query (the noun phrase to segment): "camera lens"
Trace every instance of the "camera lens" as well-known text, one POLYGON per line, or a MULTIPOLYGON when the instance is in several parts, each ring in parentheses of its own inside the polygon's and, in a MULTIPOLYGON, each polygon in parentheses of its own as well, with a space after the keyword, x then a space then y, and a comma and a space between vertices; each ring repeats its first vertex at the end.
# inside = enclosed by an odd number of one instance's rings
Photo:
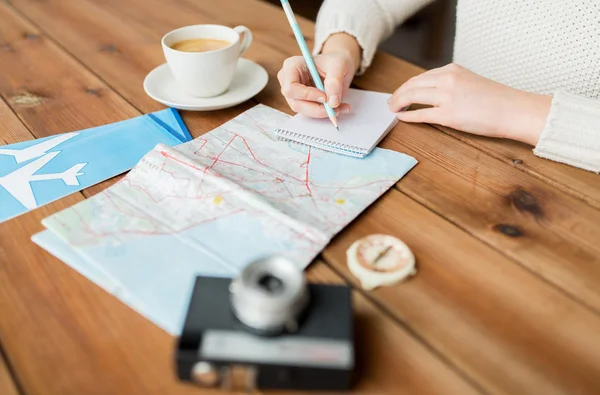
POLYGON ((259 260, 249 264, 231 284, 231 300, 233 311, 238 320, 251 329, 260 334, 271 334, 297 327, 300 314, 306 309, 309 297, 303 271, 292 262, 282 257, 276 256, 259 260))
POLYGON ((263 289, 272 294, 276 293, 281 292, 283 287, 283 283, 280 279, 276 277, 271 274, 264 274, 259 278, 258 283, 263 289))

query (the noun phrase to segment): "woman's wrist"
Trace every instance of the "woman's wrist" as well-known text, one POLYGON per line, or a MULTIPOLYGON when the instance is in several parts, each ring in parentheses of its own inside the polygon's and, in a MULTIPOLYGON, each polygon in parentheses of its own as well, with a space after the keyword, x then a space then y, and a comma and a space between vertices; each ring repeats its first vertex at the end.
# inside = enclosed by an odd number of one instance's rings
POLYGON ((355 37, 346 33, 337 33, 332 35, 324 42, 321 54, 334 53, 341 53, 348 57, 352 61, 353 67, 353 72, 356 73, 359 69, 362 57, 362 50, 355 37))
POLYGON ((518 101, 518 110, 515 111, 515 116, 508 120, 513 125, 509 128, 510 132, 507 136, 508 138, 526 143, 531 145, 536 146, 545 127, 547 118, 549 113, 552 101, 552 96, 526 92, 522 92, 521 100, 518 101))

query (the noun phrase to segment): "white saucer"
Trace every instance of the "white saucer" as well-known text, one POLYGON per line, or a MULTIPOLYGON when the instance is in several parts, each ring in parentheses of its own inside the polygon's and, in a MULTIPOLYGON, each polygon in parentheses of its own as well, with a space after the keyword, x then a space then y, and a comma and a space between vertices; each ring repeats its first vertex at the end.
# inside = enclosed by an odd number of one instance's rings
POLYGON ((221 109, 237 105, 251 98, 263 90, 268 81, 268 75, 265 69, 256 63, 240 57, 237 70, 231 85, 227 91, 220 96, 209 98, 198 98, 190 96, 181 90, 177 85, 166 63, 159 66, 150 72, 144 80, 144 89, 151 98, 167 106, 177 109, 195 111, 208 111, 221 109))

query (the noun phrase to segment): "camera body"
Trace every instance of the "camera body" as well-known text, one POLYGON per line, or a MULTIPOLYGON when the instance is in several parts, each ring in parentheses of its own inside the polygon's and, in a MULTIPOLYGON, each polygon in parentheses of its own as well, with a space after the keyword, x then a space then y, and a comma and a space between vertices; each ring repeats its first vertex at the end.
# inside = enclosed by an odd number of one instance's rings
MULTIPOLYGON (((197 277, 182 332, 177 344, 176 357, 177 373, 180 380, 192 382, 205 387, 220 387, 230 390, 241 386, 247 389, 346 390, 351 388, 355 361, 353 330, 352 296, 350 287, 344 285, 300 284, 295 295, 279 306, 283 310, 278 310, 264 300, 253 299, 251 293, 241 291, 239 281, 245 277, 243 272, 238 279, 231 279, 211 277, 197 277), (270 327, 260 326, 261 322, 270 322, 270 327), (283 316, 278 325, 272 325, 283 316), (251 303, 261 302, 253 308, 251 303), (248 318, 249 314, 256 314, 254 318, 248 318), (236 303, 236 293, 239 299, 236 303)), ((282 299, 285 291, 276 292, 267 286, 263 296, 282 299)), ((263 267, 254 283, 259 284, 265 277, 265 266, 258 262, 254 269, 263 267)), ((277 278, 277 274, 266 268, 266 275, 277 278)), ((289 281, 285 280, 276 287, 288 286, 289 281)), ((245 275, 253 271, 251 267, 245 270, 245 275)), ((280 260, 274 267, 282 267, 280 260)))

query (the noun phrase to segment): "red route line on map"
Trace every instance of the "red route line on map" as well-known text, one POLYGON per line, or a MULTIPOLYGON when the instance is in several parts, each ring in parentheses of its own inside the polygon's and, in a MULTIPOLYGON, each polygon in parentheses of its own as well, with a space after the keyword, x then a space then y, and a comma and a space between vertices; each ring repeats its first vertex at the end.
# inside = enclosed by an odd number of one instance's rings
POLYGON ((118 211, 123 215, 139 219, 140 220, 146 221, 151 224, 155 231, 156 231, 160 224, 156 224, 154 218, 150 217, 141 217, 138 215, 134 213, 129 212, 125 212, 115 201, 108 190, 106 190, 102 193, 115 208, 118 211))
POLYGON ((309 185, 309 168, 311 156, 311 148, 313 148, 309 146, 308 149, 307 161, 302 165, 301 166, 301 167, 305 165, 306 166, 305 181, 305 185, 310 195, 312 196, 312 192, 309 185))
MULTIPOLYGON (((271 167, 257 159, 245 138, 232 132, 233 136, 212 163, 211 168, 213 168, 219 161, 226 164, 239 166, 249 170, 251 169, 246 166, 226 161, 220 160, 220 157, 238 136, 241 138, 252 157, 256 162, 266 167, 271 169, 271 167)), ((309 183, 312 183, 309 178, 309 168, 311 156, 311 147, 308 148, 307 161, 299 166, 306 166, 305 177, 302 181, 306 188, 309 194, 308 196, 312 197, 312 193, 309 183)), ((389 180, 380 180, 361 185, 352 187, 328 187, 331 188, 337 188, 337 192, 341 192, 345 189, 356 189, 383 182, 394 182, 389 180)), ((198 170, 203 170, 199 168, 182 161, 162 151, 163 156, 168 158, 177 159, 177 162, 181 163, 198 170)), ((291 199, 286 198, 280 199, 270 198, 274 201, 282 202, 287 201, 291 201, 294 197, 291 199)), ((254 180, 251 182, 264 182, 268 183, 271 180, 254 180)), ((316 209, 320 211, 317 203, 313 200, 316 209)), ((299 181, 299 179, 286 174, 287 176, 299 181)), ((329 188, 324 185, 319 188, 329 188)), ((293 205, 300 208, 297 204, 293 205)), ((280 180, 277 176, 276 180, 280 180)), ((295 197, 298 198, 305 195, 295 197)), ((201 198, 201 196, 197 196, 197 198, 201 198)), ((206 173, 206 168, 203 173, 206 173)))
MULTIPOLYGON (((227 164, 229 165, 241 167, 247 170, 251 170, 252 171, 263 175, 272 177, 278 181, 286 181, 280 178, 276 177, 275 177, 271 174, 256 170, 244 165, 232 162, 226 161, 221 159, 219 162, 223 164, 227 164)), ((266 182, 271 181, 267 179, 263 180, 257 180, 257 183, 261 181, 266 182)), ((227 174, 227 176, 232 176, 232 174, 227 174)))
MULTIPOLYGON (((204 176, 202 179, 201 183, 200 183, 198 192, 199 192, 198 198, 202 196, 202 187, 204 183, 205 177, 208 170, 212 169, 214 166, 218 161, 220 157, 226 150, 231 144, 236 137, 238 135, 234 135, 234 136, 217 156, 210 167, 205 167, 203 171, 204 176)), ((182 161, 178 161, 178 162, 196 169, 201 170, 203 170, 191 165, 186 163, 182 161)), ((172 157, 172 156, 165 153, 163 155, 168 158, 168 157, 172 157)), ((219 177, 219 175, 215 173, 215 177, 219 177)))
MULTIPOLYGON (((95 238, 112 236, 113 237, 118 237, 118 235, 168 235, 183 232, 199 225, 242 212, 246 212, 250 214, 265 213, 261 211, 247 211, 243 209, 239 209, 217 217, 208 218, 198 222, 192 223, 185 227, 178 229, 169 228, 167 225, 162 225, 166 228, 172 231, 162 231, 156 230, 152 231, 134 230, 126 230, 122 229, 114 232, 97 232, 92 230, 77 209, 75 207, 74 210, 85 230, 95 238)), ((121 210, 114 200, 107 195, 109 194, 105 192, 110 203, 115 209, 127 217, 141 218, 148 221, 154 226, 155 230, 158 226, 147 218, 139 217, 121 210)), ((91 239, 85 239, 81 241, 70 243, 76 246, 85 245, 91 239)), ((296 232, 291 232, 294 234, 293 238, 299 240, 303 240, 303 234, 296 232)), ((328 224, 331 225, 341 225, 344 223, 335 224, 328 224)), ((143 191, 142 187, 137 189, 139 189, 143 191)), ((133 186, 130 182, 129 184, 133 186)))
MULTIPOLYGON (((243 142, 255 162, 265 167, 273 170, 274 168, 264 163, 258 159, 244 137, 232 132, 234 135, 231 139, 216 157, 210 167, 206 167, 203 169, 188 163, 164 151, 160 151, 161 155, 193 169, 207 173, 209 169, 213 169, 218 162, 231 163, 220 160, 221 156, 238 136, 243 142)), ((304 183, 309 191, 310 191, 308 176, 305 181, 278 170, 277 171, 284 174, 285 176, 304 183)), ((195 151, 195 155, 207 144, 205 143, 195 151)), ((247 169, 251 169, 246 166, 239 164, 237 165, 247 169)), ((204 179, 203 178, 199 189, 201 190, 204 179)), ((279 180, 281 180, 279 177, 273 177, 279 180)), ((309 152, 309 159, 310 157, 310 150, 309 152)))
POLYGON ((205 138, 200 138, 197 140, 202 141, 202 145, 196 149, 193 153, 194 155, 198 155, 198 152, 207 144, 208 140, 205 138))
POLYGON ((133 184, 130 180, 124 179, 120 182, 127 183, 130 187, 138 190, 145 195, 154 203, 160 203, 166 200, 171 198, 175 199, 188 200, 197 200, 213 198, 220 195, 225 195, 234 191, 235 190, 228 190, 221 192, 216 192, 215 194, 199 197, 197 196, 189 197, 177 195, 171 195, 173 194, 161 196, 161 198, 155 199, 147 190, 142 187, 138 185, 133 184))
MULTIPOLYGON (((228 143, 218 156, 213 163, 212 168, 221 155, 237 137, 241 138, 243 141, 253 159, 258 163, 270 169, 284 174, 288 177, 301 182, 305 185, 310 194, 312 195, 312 191, 308 183, 315 185, 309 178, 309 167, 311 156, 311 146, 308 147, 307 161, 300 165, 299 167, 306 166, 305 179, 302 180, 272 167, 262 162, 255 156, 253 151, 244 137, 237 134, 234 132, 230 131, 228 132, 234 134, 233 138, 228 143)), ((333 187, 319 186, 319 188, 338 188, 339 190, 350 189, 356 189, 382 182, 395 182, 392 180, 378 180, 362 185, 351 187, 333 187)), ((248 167, 240 164, 236 164, 231 162, 222 161, 220 162, 242 167, 249 169, 248 167)), ((252 118, 248 116, 255 124, 259 128, 264 131, 252 118)), ((276 177, 277 181, 282 179, 276 177)))
POLYGON ((190 164, 184 161, 183 161, 176 157, 164 151, 160 151, 160 154, 166 158, 168 158, 174 161, 184 165, 191 168, 195 169, 199 171, 204 171, 207 169, 205 168, 203 169, 196 166, 190 164))
POLYGON ((245 115, 251 120, 258 129, 260 129, 263 133, 264 134, 268 136, 268 132, 262 127, 260 125, 256 120, 246 113, 242 113, 245 115))
MULTIPOLYGON (((305 176, 303 180, 290 175, 264 163, 257 158, 247 141, 244 137, 230 131, 234 135, 231 139, 216 157, 210 167, 201 168, 180 159, 164 151, 160 151, 161 155, 185 166, 206 173, 211 169, 219 162, 243 167, 249 170, 255 170, 243 165, 225 161, 220 159, 221 155, 228 149, 237 137, 241 138, 252 158, 255 162, 269 169, 274 170, 278 173, 283 173, 286 177, 300 182, 304 184, 309 194, 280 199, 270 198, 274 201, 281 202, 289 201, 295 204, 294 200, 303 197, 310 197, 318 210, 318 206, 312 195, 312 191, 310 187, 309 168, 311 157, 311 147, 308 148, 307 160, 299 167, 306 166, 305 176)), ((185 227, 177 230, 173 229, 169 232, 133 230, 122 230, 111 233, 102 233, 94 232, 85 221, 79 212, 75 211, 86 231, 96 237, 102 237, 111 236, 115 237, 120 234, 157 235, 166 235, 185 231, 204 223, 209 222, 245 211, 244 209, 239 209, 217 217, 208 218, 196 223, 192 223, 185 227)), ((130 186, 139 190, 145 194, 148 198, 157 203, 167 198, 184 199, 194 199, 175 195, 168 195, 157 201, 143 188, 133 184, 126 178, 121 181, 127 181, 130 186)), ((329 226, 333 225, 338 226, 343 225, 345 221, 344 215, 348 214, 340 207, 336 207, 337 212, 329 226), (334 218, 338 218, 342 221, 337 224, 334 218)), ((146 220, 156 229, 157 224, 147 218, 139 217, 121 210, 113 200, 109 198, 110 203, 120 212, 126 216, 146 220)), ((320 188, 332 189, 336 188, 340 191, 347 189, 355 189, 382 182, 394 182, 390 180, 380 180, 358 186, 350 187, 329 187, 321 186, 320 188)), ((176 177, 173 172, 166 171, 164 168, 166 161, 160 169, 174 178, 191 182, 189 178, 176 177)), ((200 156, 198 153, 205 147, 208 141, 203 138, 203 144, 195 150, 193 154, 200 156)), ((266 133, 258 124, 256 121, 249 117, 257 127, 266 133)), ((285 180, 274 176, 274 179, 285 184, 285 180)), ((225 194, 232 191, 225 191, 211 196, 216 196, 225 194)), ((256 180, 255 182, 271 182, 274 180, 256 180)), ((76 245, 85 244, 87 241, 76 243, 76 245)), ((247 211, 247 214, 258 213, 253 211, 247 211)), ((302 238, 300 234, 295 239, 301 240, 302 238)), ((195 199, 206 198, 208 196, 203 197, 197 196, 195 199)), ((200 188, 205 179, 203 178, 200 188)), ((326 201, 326 199, 320 199, 319 200, 326 201)), ((297 204, 293 205, 300 208, 297 204)), ((217 173, 215 176, 220 177, 217 173)), ((269 175, 262 172, 259 173, 269 175)))
MULTIPOLYGON (((92 230, 75 207, 74 210, 87 232, 91 234, 94 237, 86 240, 70 243, 75 246, 80 246, 85 244, 94 238, 111 236, 113 237, 117 237, 117 235, 153 235, 157 236, 164 235, 170 235, 186 231, 207 222, 211 222, 217 219, 236 214, 245 211, 242 209, 236 210, 221 216, 208 218, 201 221, 192 223, 185 227, 178 229, 173 229, 165 224, 164 227, 171 230, 162 232, 158 231, 128 230, 118 230, 114 232, 96 232, 92 230)), ((114 207, 119 211, 120 211, 118 207, 114 207)), ((112 202, 113 206, 114 202, 112 202)), ((124 214, 128 216, 130 215, 124 214)))
MULTIPOLYGON (((242 139, 243 139, 244 142, 247 148, 255 161, 261 165, 277 173, 280 173, 285 175, 286 177, 291 178, 298 181, 303 183, 305 181, 301 179, 293 176, 284 172, 261 161, 257 159, 252 150, 248 144, 246 139, 242 136, 238 135, 238 134, 223 127, 220 128, 225 131, 234 135, 234 138, 238 137, 242 139)), ((219 139, 219 141, 223 141, 221 140, 219 139)), ((240 152, 241 154, 241 151, 237 151, 240 152)))
POLYGON ((185 181, 188 183, 192 182, 190 178, 180 177, 176 176, 175 173, 164 169, 166 162, 161 166, 161 171, 170 175, 173 179, 185 181))
MULTIPOLYGON (((106 237, 110 236, 114 237, 118 237, 118 235, 154 235, 158 236, 165 235, 170 235, 183 232, 204 223, 213 221, 220 218, 225 217, 223 216, 210 218, 203 220, 199 222, 190 224, 183 228, 175 230, 173 228, 171 232, 147 232, 143 231, 121 230, 110 233, 103 232, 101 233, 93 231, 86 222, 78 211, 74 208, 75 212, 88 233, 90 233, 93 237, 76 242, 69 242, 75 246, 81 246, 87 244, 89 241, 94 240, 99 237, 106 237)), ((294 240, 306 241, 304 234, 290 229, 294 240)), ((225 216, 229 216, 245 211, 241 209, 227 214, 225 216)), ((265 213, 260 211, 247 211, 249 215, 261 213, 265 213)), ((300 244, 299 248, 311 251, 314 249, 306 248, 300 244)), ((307 228, 305 233, 310 233, 307 228)))
MULTIPOLYGON (((237 137, 241 138, 248 151, 255 162, 270 169, 274 169, 257 158, 245 138, 234 133, 234 135, 216 157, 210 167, 201 168, 180 159, 164 151, 160 151, 161 155, 166 158, 171 159, 178 163, 196 170, 201 171, 205 174, 208 170, 213 168, 220 161, 227 164, 240 166, 249 170, 251 169, 243 165, 220 160, 221 155, 228 149, 237 137)), ((280 199, 271 198, 273 201, 280 202, 290 201, 292 204, 295 199, 306 197, 310 197, 318 210, 318 206, 312 195, 312 191, 310 187, 309 168, 311 157, 311 147, 309 147, 306 161, 300 167, 306 166, 304 181, 292 176, 278 170, 277 171, 284 174, 288 177, 303 183, 306 187, 309 194, 280 199)), ((124 179, 130 186, 139 190, 155 203, 157 203, 168 198, 183 199, 200 199, 205 197, 188 198, 176 195, 168 195, 159 200, 155 200, 148 191, 141 187, 133 184, 129 180, 124 179)), ((358 186, 351 187, 328 187, 332 189, 337 188, 340 192, 345 189, 355 189, 390 180, 381 180, 358 186)), ((185 228, 174 231, 180 232, 205 222, 212 221, 223 217, 223 216, 202 220, 201 222, 192 224, 185 228)), ((164 172, 176 179, 184 180, 190 182, 189 178, 176 177, 173 172, 166 171, 164 168, 166 161, 161 167, 160 171, 164 172)), ((114 207, 124 215, 136 218, 141 218, 131 214, 123 212, 112 199, 109 199, 114 207)), ((119 233, 146 234, 161 234, 163 233, 136 231, 122 231, 119 233)), ((335 207, 338 208, 336 217, 343 219, 343 215, 348 215, 341 207, 335 207)), ((77 213, 89 232, 98 236, 103 236, 103 235, 93 232, 85 222, 81 216, 77 213)), ((197 155, 200 150, 205 147, 208 140, 204 139, 203 144, 193 153, 197 155)), ((231 215, 243 211, 243 209, 224 214, 231 215)), ((274 177, 275 180, 286 183, 280 177, 274 177)), ((255 182, 268 182, 273 180, 256 180, 255 182)), ((210 196, 216 196, 226 194, 223 192, 210 196)), ((156 223, 149 222, 156 228, 156 223)), ((324 185, 319 188, 327 188, 324 185)), ((326 201, 324 198, 319 200, 326 201)), ((300 208, 297 204, 293 205, 300 208)), ((203 178, 200 188, 204 180, 203 178)))
MULTIPOLYGON (((214 160, 210 168, 213 168, 216 163, 220 161, 220 157, 237 137, 241 138, 255 161, 260 164, 270 169, 271 167, 258 160, 247 143, 244 137, 235 134, 214 160)), ((291 178, 303 182, 310 196, 312 196, 312 191, 309 184, 312 183, 309 178, 309 168, 311 156, 311 147, 308 148, 307 160, 301 166, 306 166, 305 179, 301 180, 288 175, 291 178)), ((394 182, 391 180, 378 180, 365 184, 349 187, 335 187, 319 186, 319 188, 327 189, 330 188, 337 188, 339 192, 349 189, 357 189, 383 182, 394 182)), ((193 169, 207 173, 208 168, 203 169, 183 161, 178 158, 163 151, 160 151, 161 155, 193 169)), ((243 165, 221 160, 222 163, 239 166, 249 170, 251 169, 243 165)), ((268 182, 271 180, 253 180, 253 182, 268 182)), ((203 196, 197 196, 197 198, 201 198, 203 196)), ((275 179, 280 180, 277 176, 275 179)), ((188 178, 184 180, 190 181, 188 178)), ((203 178, 200 188, 204 180, 203 178)), ((175 178, 182 179, 182 178, 175 177, 175 178)), ((172 173, 165 171, 170 174, 172 173)))
MULTIPOLYGON (((254 160, 258 163, 272 170, 282 173, 287 177, 294 179, 301 182, 308 182, 308 178, 305 180, 303 180, 288 174, 264 163, 257 159, 252 150, 248 144, 245 138, 241 136, 239 136, 243 141, 254 160)), ((309 150, 307 162, 304 163, 308 166, 308 162, 310 161, 310 148, 309 146, 309 150)), ((310 189, 307 184, 307 188, 310 190, 310 189)))
MULTIPOLYGON (((223 149, 217 156, 214 160, 214 161, 208 169, 211 169, 214 167, 219 160, 220 157, 227 149, 233 142, 238 135, 236 134, 226 145, 223 149)), ((206 173, 207 169, 205 169, 205 173, 206 173)))

